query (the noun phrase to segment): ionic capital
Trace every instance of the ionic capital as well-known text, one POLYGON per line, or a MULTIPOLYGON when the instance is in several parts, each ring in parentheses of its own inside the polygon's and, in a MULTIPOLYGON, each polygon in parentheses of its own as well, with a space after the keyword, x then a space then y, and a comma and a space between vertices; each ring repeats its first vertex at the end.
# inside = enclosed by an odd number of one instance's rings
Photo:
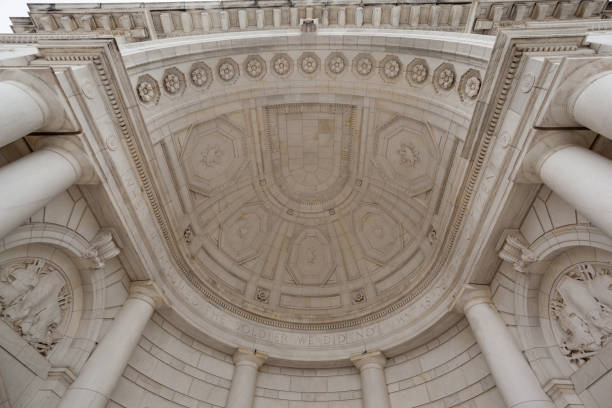
POLYGON ((148 303, 156 310, 170 306, 170 302, 165 295, 162 290, 153 280, 149 280, 147 281, 133 281, 130 286, 130 291, 128 299, 139 299, 148 303))
POLYGON ((258 369, 264 364, 268 357, 266 354, 260 353, 254 350, 250 350, 242 348, 238 348, 233 355, 233 361, 236 366, 242 365, 246 365, 251 366, 258 369))
POLYGON ((489 286, 485 285, 469 284, 465 284, 460 291, 456 298, 454 308, 457 312, 464 313, 470 308, 475 305, 483 303, 492 303, 491 292, 489 286))
POLYGON ((381 351, 378 350, 370 352, 351 356, 350 359, 353 363, 360 371, 366 368, 374 367, 382 369, 386 366, 387 359, 381 351))

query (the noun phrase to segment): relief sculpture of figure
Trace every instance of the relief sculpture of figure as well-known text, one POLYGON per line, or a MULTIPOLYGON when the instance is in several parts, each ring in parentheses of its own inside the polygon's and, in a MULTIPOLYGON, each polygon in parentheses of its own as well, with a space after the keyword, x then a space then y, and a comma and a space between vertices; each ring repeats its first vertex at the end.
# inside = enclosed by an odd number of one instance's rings
POLYGON ((553 312, 564 335, 560 346, 572 363, 579 365, 586 361, 600 349, 605 344, 612 333, 612 311, 610 307, 612 296, 611 284, 612 278, 608 273, 607 268, 600 271, 592 265, 583 264, 578 266, 574 272, 563 277, 557 287, 558 296, 552 303, 553 312))

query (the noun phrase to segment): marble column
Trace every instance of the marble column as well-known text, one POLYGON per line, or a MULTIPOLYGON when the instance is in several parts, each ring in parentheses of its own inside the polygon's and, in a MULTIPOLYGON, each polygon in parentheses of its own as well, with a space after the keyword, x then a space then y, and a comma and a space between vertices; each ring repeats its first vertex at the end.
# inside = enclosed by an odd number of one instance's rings
POLYGON ((252 408, 254 402, 256 382, 258 371, 267 358, 267 355, 240 348, 234 353, 233 358, 235 367, 230 390, 226 406, 226 408, 252 408))
POLYGON ((464 313, 495 381, 497 388, 507 407, 518 408, 556 408, 553 403, 541 387, 534 373, 513 338, 505 323, 493 305, 489 288, 482 285, 465 285, 457 301, 456 308, 464 313))
POLYGON ((0 147, 10 143, 28 134, 41 128, 50 115, 50 111, 48 106, 44 99, 33 89, 26 85, 15 81, 2 81, 0 84, 0 95, 2 95, 2 100, 0 108, 0 147))
POLYGON ((152 281, 132 282, 129 296, 115 318, 111 326, 82 368, 76 380, 69 388, 57 408, 105 408, 107 403, 133 352, 141 337, 142 333, 154 310, 168 303, 163 294, 152 281))
MULTIPOLYGON (((93 170, 86 156, 76 148, 72 148, 70 143, 64 143, 63 146, 47 146, 0 168, 0 222, 0 239, 21 224, 51 201, 55 196, 77 182, 89 182, 92 177, 93 170)), ((53 137, 46 137, 45 140, 52 141, 53 137)))
POLYGON ((355 355, 351 357, 351 361, 360 371, 362 391, 363 408, 391 408, 384 370, 386 363, 386 358, 380 350, 368 353, 355 355))
POLYGON ((597 77, 576 94, 574 101, 572 112, 575 120, 584 126, 612 140, 612 116, 610 113, 610 103, 612 92, 612 71, 597 77))
POLYGON ((537 170, 541 181, 557 194, 565 201, 612 238, 612 161, 592 151, 578 145, 564 145, 552 149, 540 159, 537 170))

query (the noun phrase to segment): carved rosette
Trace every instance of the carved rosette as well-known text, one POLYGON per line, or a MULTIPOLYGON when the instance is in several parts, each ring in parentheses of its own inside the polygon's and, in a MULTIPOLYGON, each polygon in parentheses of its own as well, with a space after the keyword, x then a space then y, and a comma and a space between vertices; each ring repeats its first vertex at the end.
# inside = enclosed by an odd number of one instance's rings
POLYGON ((359 288, 361 289, 356 290, 351 293, 351 298, 353 303, 355 304, 364 303, 366 300, 366 296, 365 289, 363 288, 359 288))
POLYGON ((346 58, 343 53, 339 52, 333 52, 326 57, 325 65, 326 73, 333 78, 338 76, 345 72, 348 62, 346 58))
POLYGON ((427 63, 424 59, 420 58, 415 58, 407 65, 406 70, 406 78, 408 82, 411 86, 420 86, 424 85, 429 75, 429 67, 427 63))
POLYGON ((311 52, 304 52, 298 59, 297 63, 299 68, 301 72, 307 76, 314 76, 319 69, 320 65, 320 59, 315 53, 311 52))
POLYGON ((456 73, 453 65, 449 63, 443 63, 434 70, 433 76, 433 84, 435 91, 439 93, 442 91, 450 91, 455 84, 456 78, 456 73))
POLYGON ((590 262, 575 265, 571 267, 556 280, 549 303, 550 314, 554 332, 562 352, 567 358, 573 367, 577 368, 594 356, 608 342, 612 335, 612 265, 600 263, 590 262))
POLYGON ((68 320, 72 296, 71 290, 63 272, 55 264, 40 258, 19 258, 0 264, 0 302, 2 319, 42 355, 46 356, 61 338, 63 324, 68 320))
POLYGON ((469 101, 476 100, 478 96, 481 86, 481 76, 479 71, 475 69, 468 69, 461 77, 458 87, 458 91, 461 101, 469 101))
POLYGON ((156 105, 159 101, 161 94, 157 81, 150 74, 146 74, 139 77, 137 83, 136 88, 136 92, 140 101, 145 104, 156 105))
POLYGON ((369 54, 365 53, 361 53, 354 57, 352 64, 352 70, 355 75, 362 78, 367 78, 371 77, 375 70, 376 64, 376 60, 369 54))
POLYGON ((173 68, 166 69, 163 75, 162 80, 163 88, 165 92, 169 95, 174 96, 182 94, 184 92, 186 83, 185 82, 185 76, 180 70, 175 67, 171 67, 173 68))
POLYGON ((243 64, 243 69, 246 74, 247 78, 255 80, 259 80, 263 78, 267 71, 266 65, 266 61, 262 57, 258 55, 249 55, 245 60, 243 64))
POLYGON ((384 82, 391 83, 397 82, 400 77, 402 70, 402 63, 398 57, 394 55, 387 55, 381 62, 379 68, 379 73, 384 82))
POLYGON ((286 78, 292 73, 293 69, 293 62, 290 56, 283 53, 274 55, 270 63, 273 73, 277 76, 281 78, 286 78))
POLYGON ((236 82, 240 75, 239 65, 231 58, 223 58, 218 62, 217 67, 217 73, 219 77, 223 82, 232 84, 236 82))
POLYGON ((211 84, 213 80, 212 70, 206 63, 202 62, 197 62, 192 65, 190 71, 190 81, 194 87, 200 90, 204 90, 208 88, 211 84))
POLYGON ((255 293, 255 299, 260 302, 264 303, 268 303, 269 302, 270 290, 262 287, 257 287, 255 293))

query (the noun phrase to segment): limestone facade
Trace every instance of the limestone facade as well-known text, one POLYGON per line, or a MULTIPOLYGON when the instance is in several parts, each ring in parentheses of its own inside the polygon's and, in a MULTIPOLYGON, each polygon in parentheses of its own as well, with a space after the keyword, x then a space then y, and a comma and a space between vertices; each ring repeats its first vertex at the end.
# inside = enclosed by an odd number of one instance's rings
POLYGON ((609 408, 612 395, 612 123, 608 112, 612 90, 612 30, 607 3, 597 1, 475 2, 273 2, 106 4, 30 5, 30 17, 12 18, 14 34, 0 34, 0 327, 0 407, 120 408, 213 407, 242 408, 554 408, 609 408))

